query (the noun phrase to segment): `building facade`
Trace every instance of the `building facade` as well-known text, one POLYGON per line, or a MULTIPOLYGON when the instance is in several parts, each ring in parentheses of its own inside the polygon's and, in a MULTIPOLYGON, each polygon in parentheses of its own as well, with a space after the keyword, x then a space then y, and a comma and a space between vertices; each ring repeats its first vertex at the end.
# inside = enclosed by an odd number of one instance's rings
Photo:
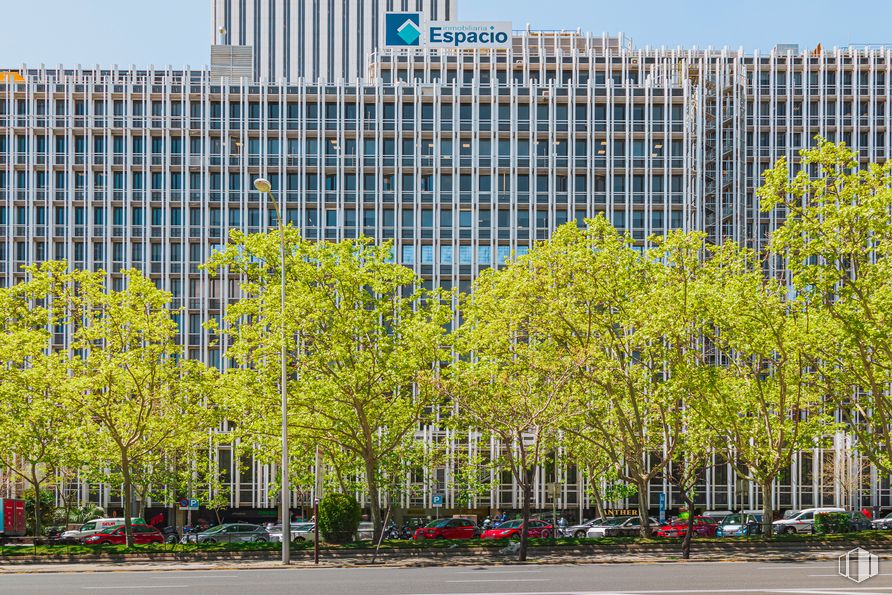
POLYGON ((455 18, 457 0, 212 0, 212 45, 249 46, 253 49, 253 65, 254 79, 282 83, 302 80, 316 82, 320 79, 333 82, 344 81, 352 82, 365 77, 368 56, 385 43, 385 12, 416 12, 431 20, 448 21, 455 18))
MULTIPOLYGON (((349 60, 327 71, 284 68, 270 83, 262 68, 255 80, 215 80, 207 70, 22 70, 24 81, 0 86, 0 279, 6 286, 22 279, 21 265, 47 259, 68 259, 74 267, 106 270, 114 285, 122 268, 138 267, 174 296, 186 355, 225 369, 227 362, 202 325, 238 297, 238 278, 211 279, 199 267, 234 229, 256 233, 276 226, 274 211, 252 188, 252 179, 265 176, 286 202, 285 216, 309 238, 333 241, 361 235, 394 242, 397 259, 423 277, 427 285, 467 290, 478 273, 528 249, 563 223, 602 214, 646 249, 649 236, 673 229, 704 230, 713 242, 731 239, 758 249, 778 222, 779 213, 761 214, 755 192, 762 172, 782 156, 794 163, 816 134, 855 147, 863 163, 887 160, 892 149, 889 106, 892 54, 887 48, 848 48, 814 52, 783 48, 766 53, 635 48, 628 39, 574 33, 517 31, 509 48, 485 51, 375 48, 367 54, 364 74, 354 80, 349 60)), ((889 480, 853 456, 846 435, 837 435, 831 448, 800 453, 774 489, 779 508, 803 508, 813 505, 892 506, 889 480)), ((450 463, 407 476, 403 507, 428 510, 433 494, 445 494, 445 511, 459 506, 452 484, 456 462, 469 454, 495 459, 502 444, 458 439, 435 424, 417 429, 422 443, 445 445, 450 463)), ((240 455, 237 444, 219 451, 218 464, 231 483, 231 505, 236 508, 270 508, 277 503, 268 486, 277 471, 240 455)), ((534 507, 551 509, 550 484, 559 484, 558 508, 581 513, 591 506, 584 473, 565 460, 539 470, 534 507)), ((761 496, 755 486, 738 480, 727 464, 710 469, 697 495, 708 508, 759 508, 761 496)), ((509 474, 492 474, 489 491, 472 504, 476 510, 518 508, 521 495, 509 474)), ((238 11, 284 2, 216 0, 231 42, 254 43, 238 11)), ((76 484, 80 498, 114 506, 110 487, 76 484)), ((650 501, 668 492, 670 508, 680 503, 668 485, 654 481, 650 501)), ((284 5, 352 7, 358 2, 306 2, 284 5)), ((454 10, 454 3, 424 3, 433 10, 454 10)))

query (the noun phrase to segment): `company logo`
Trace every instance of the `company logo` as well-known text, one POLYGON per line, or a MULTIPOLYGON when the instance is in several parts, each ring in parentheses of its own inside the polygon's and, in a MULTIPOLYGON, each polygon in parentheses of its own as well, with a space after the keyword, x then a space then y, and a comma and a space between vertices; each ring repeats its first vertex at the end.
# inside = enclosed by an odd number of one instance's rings
POLYGON ((421 17, 420 13, 387 13, 385 22, 386 32, 386 45, 391 46, 420 46, 419 42, 422 34, 421 27, 421 17))
POLYGON ((861 548, 856 548, 839 557, 839 566, 838 570, 839 574, 857 583, 860 583, 879 574, 878 561, 878 557, 866 550, 861 548))
POLYGON ((448 24, 441 26, 430 26, 430 45, 450 45, 454 47, 464 46, 485 47, 491 45, 506 45, 510 39, 510 31, 497 30, 495 25, 479 24, 448 24))

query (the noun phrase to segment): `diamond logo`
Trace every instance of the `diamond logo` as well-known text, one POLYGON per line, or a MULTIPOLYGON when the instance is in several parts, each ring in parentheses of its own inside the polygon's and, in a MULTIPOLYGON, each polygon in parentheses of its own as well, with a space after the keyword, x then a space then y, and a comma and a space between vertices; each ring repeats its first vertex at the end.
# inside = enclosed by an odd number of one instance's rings
POLYGON ((404 47, 409 46, 419 46, 422 33, 420 13, 386 13, 385 18, 385 41, 387 46, 400 46, 404 47))
POLYGON ((407 19, 397 30, 397 33, 402 40, 406 42, 407 45, 412 45, 417 41, 421 34, 420 29, 412 21, 407 19))

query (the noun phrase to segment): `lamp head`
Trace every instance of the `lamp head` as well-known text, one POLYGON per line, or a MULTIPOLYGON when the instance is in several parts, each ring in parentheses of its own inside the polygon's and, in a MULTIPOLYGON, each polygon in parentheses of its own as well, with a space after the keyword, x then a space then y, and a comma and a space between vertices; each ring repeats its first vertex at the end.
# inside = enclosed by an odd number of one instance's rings
POLYGON ((271 192, 271 184, 267 179, 263 178, 256 178, 253 183, 256 190, 260 192, 265 194, 271 192))

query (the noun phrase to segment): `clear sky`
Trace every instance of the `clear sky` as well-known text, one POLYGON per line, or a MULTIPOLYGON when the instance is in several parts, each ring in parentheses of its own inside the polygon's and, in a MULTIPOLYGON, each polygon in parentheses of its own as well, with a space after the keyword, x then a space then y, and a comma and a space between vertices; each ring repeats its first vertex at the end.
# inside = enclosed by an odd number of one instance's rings
MULTIPOLYGON (((708 46, 767 50, 777 43, 798 43, 805 49, 822 42, 825 48, 855 43, 892 44, 892 0, 459 0, 459 18, 466 20, 511 20, 517 29, 528 23, 536 29, 580 29, 598 34, 623 32, 632 38, 636 46, 708 46)), ((0 66, 31 65, 109 65, 204 66, 209 60, 210 26, 210 0, 0 0, 0 66)))

